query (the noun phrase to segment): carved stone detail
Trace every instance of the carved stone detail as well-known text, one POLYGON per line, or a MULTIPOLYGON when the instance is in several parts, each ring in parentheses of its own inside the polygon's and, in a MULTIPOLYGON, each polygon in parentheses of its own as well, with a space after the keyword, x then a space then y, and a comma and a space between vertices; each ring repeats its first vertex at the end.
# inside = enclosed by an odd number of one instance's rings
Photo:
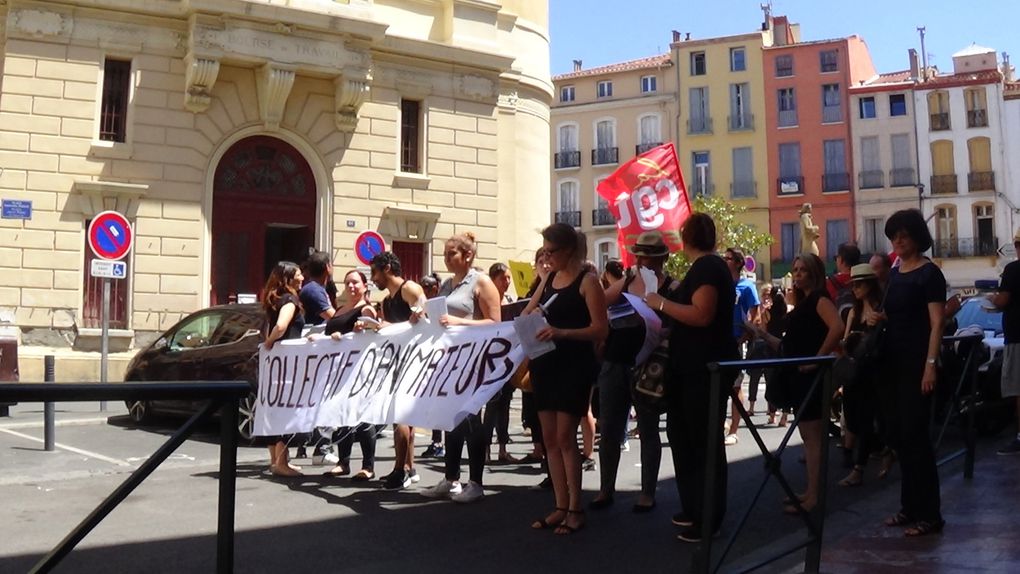
POLYGON ((287 100, 294 83, 295 77, 295 71, 272 63, 267 63, 261 67, 259 73, 258 86, 259 105, 261 118, 267 129, 274 130, 278 128, 282 119, 287 100))
POLYGON ((12 16, 14 31, 21 35, 33 37, 53 37, 70 38, 74 23, 71 14, 37 9, 23 9, 14 12, 12 16))
POLYGON ((459 77, 459 95, 476 100, 491 100, 497 96, 495 83, 488 78, 478 75, 470 74, 459 77))
POLYGON ((357 124, 359 110, 369 94, 372 77, 370 72, 362 70, 353 72, 346 72, 335 80, 335 121, 337 129, 343 132, 353 132, 357 124))
POLYGON ((205 111, 211 103, 211 93, 219 72, 220 62, 214 59, 198 57, 190 54, 185 59, 186 67, 185 108, 196 113, 205 111))

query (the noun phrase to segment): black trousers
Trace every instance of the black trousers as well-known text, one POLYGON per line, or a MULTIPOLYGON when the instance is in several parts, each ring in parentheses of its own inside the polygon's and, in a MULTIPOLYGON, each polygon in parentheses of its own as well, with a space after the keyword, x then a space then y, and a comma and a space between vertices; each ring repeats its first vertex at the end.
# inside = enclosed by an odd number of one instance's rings
MULTIPOLYGON (((713 442, 716 453, 716 463, 714 467, 715 493, 715 517, 713 529, 717 530, 721 526, 726 509, 727 495, 727 465, 723 434, 719 426, 709 430, 708 424, 710 375, 706 369, 686 372, 679 376, 673 375, 670 400, 667 412, 667 435, 671 448, 678 492, 684 512, 699 529, 702 525, 704 514, 704 486, 710 474, 707 468, 707 444, 710 431, 717 438, 713 442)), ((724 376, 717 391, 728 397, 729 380, 724 376)), ((724 420, 727 401, 722 397, 720 404, 719 421, 724 420)))
POLYGON ((483 422, 489 430, 488 433, 488 439, 491 444, 493 430, 494 430, 499 444, 504 446, 509 443, 509 429, 510 405, 515 387, 509 384, 505 384, 502 390, 491 399, 485 409, 483 422))
POLYGON ((532 431, 531 440, 532 444, 542 444, 543 440, 541 422, 538 416, 538 412, 534 400, 534 394, 531 392, 522 391, 522 423, 532 431))
POLYGON ((480 414, 472 414, 467 417, 452 431, 446 433, 445 456, 445 477, 449 480, 460 480, 463 448, 467 442, 469 470, 469 479, 477 484, 482 485, 485 461, 489 446, 490 431, 483 423, 480 414))
POLYGON ((364 422, 356 427, 339 429, 340 438, 338 442, 338 458, 343 466, 348 468, 355 438, 358 442, 362 452, 362 469, 374 472, 377 437, 384 425, 373 425, 364 422))
POLYGON ((921 381, 925 369, 926 349, 893 353, 886 362, 879 390, 887 442, 897 453, 902 474, 901 489, 901 512, 912 520, 936 522, 941 520, 940 486, 935 456, 929 433, 929 421, 931 406, 931 395, 924 395, 921 391, 921 381))

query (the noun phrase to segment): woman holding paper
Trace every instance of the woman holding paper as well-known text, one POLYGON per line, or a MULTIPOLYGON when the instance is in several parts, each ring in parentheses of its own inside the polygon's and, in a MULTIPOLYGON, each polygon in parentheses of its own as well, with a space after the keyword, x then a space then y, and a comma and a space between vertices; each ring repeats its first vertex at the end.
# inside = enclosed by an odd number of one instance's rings
MULTIPOLYGON (((476 254, 475 237, 471 232, 466 232, 452 237, 445 243, 444 260, 448 271, 454 275, 441 284, 438 295, 446 298, 447 313, 437 319, 445 327, 461 325, 481 325, 500 322, 500 305, 499 294, 494 284, 488 276, 473 267, 476 254)), ((480 412, 469 415, 452 431, 446 433, 445 476, 436 485, 421 492, 423 496, 431 498, 449 498, 456 502, 467 503, 476 501, 484 495, 482 484, 485 461, 489 446, 489 433, 483 424, 480 412), (470 481, 465 485, 460 482, 462 453, 465 442, 467 443, 470 481)), ((488 402, 487 408, 498 401, 498 395, 488 402)))
POLYGON ((555 349, 531 360, 530 367, 535 401, 542 427, 550 475, 555 496, 555 511, 531 524, 534 529, 555 528, 555 534, 571 534, 584 526, 585 520, 581 504, 581 458, 577 447, 576 436, 580 420, 588 411, 591 389, 597 375, 596 367, 595 344, 604 340, 608 332, 604 292, 595 275, 582 273, 582 264, 586 255, 586 238, 568 224, 557 223, 543 229, 544 248, 551 271, 542 281, 524 313, 542 313, 548 324, 537 331, 537 340, 555 342, 555 349))
MULTIPOLYGON (((300 267, 290 261, 280 261, 272 270, 263 291, 264 295, 262 305, 267 317, 268 332, 264 344, 266 351, 271 350, 277 340, 300 338, 304 323, 303 311, 298 294, 304 280, 300 267)), ((270 460, 270 471, 274 476, 293 477, 302 475, 299 468, 289 463, 289 451, 285 437, 272 437, 273 443, 269 446, 270 460)))

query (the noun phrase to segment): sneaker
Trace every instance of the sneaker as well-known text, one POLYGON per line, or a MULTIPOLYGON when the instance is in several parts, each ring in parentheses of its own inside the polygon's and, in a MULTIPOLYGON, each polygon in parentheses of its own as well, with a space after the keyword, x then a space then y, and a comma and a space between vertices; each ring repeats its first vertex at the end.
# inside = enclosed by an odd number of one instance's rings
POLYGON ((313 455, 313 465, 321 465, 330 464, 335 466, 340 462, 337 454, 331 451, 327 451, 320 454, 313 455))
POLYGON ((431 444, 421 453, 421 458, 427 458, 434 457, 437 446, 436 444, 431 444))
POLYGON ((474 502, 480 499, 484 496, 484 491, 481 485, 473 481, 471 481, 457 493, 451 495, 450 497, 454 502, 463 503, 469 503, 474 502))
POLYGON ((445 456, 445 448, 441 445, 436 445, 436 447, 432 456, 435 458, 444 458, 445 456))
POLYGON ((462 492, 462 487, 459 481, 450 481, 442 478, 435 486, 423 489, 419 492, 423 497, 434 499, 445 499, 462 492))
POLYGON ((585 458, 582 463, 582 467, 583 471, 593 471, 597 469, 597 465, 594 459, 590 458, 585 458))
POLYGON ((671 520, 672 524, 682 527, 688 527, 693 526, 693 520, 688 517, 685 513, 681 512, 680 513, 674 514, 671 520))
POLYGON ((630 448, 629 441, 624 441, 621 448, 623 452, 629 452, 630 448))
POLYGON ((383 488, 387 490, 400 490, 409 487, 412 481, 408 472, 404 471, 396 471, 385 479, 385 482, 383 488))
POLYGON ((736 445, 739 441, 739 437, 735 434, 727 434, 724 440, 724 445, 729 446, 736 445))
POLYGON ((1020 454, 1020 438, 1015 438, 1011 442, 1002 448, 997 451, 997 454, 1002 455, 1011 455, 1020 454))
POLYGON ((417 469, 412 468, 407 474, 410 483, 418 483, 421 479, 419 475, 416 470, 417 469))

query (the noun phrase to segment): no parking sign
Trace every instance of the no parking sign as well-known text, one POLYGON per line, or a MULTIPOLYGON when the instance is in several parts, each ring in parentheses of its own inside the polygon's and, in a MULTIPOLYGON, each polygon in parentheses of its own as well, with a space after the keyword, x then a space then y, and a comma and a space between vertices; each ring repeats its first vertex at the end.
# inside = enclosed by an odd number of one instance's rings
POLYGON ((87 231, 87 238, 90 249, 97 257, 107 260, 121 260, 130 252, 133 241, 133 234, 131 226, 127 219, 121 214, 115 211, 105 211, 96 215, 91 221, 87 231))
POLYGON ((371 263, 372 258, 386 250, 386 245, 384 239, 380 234, 374 231, 364 231, 357 236, 354 247, 356 256, 361 263, 368 265, 371 263))

